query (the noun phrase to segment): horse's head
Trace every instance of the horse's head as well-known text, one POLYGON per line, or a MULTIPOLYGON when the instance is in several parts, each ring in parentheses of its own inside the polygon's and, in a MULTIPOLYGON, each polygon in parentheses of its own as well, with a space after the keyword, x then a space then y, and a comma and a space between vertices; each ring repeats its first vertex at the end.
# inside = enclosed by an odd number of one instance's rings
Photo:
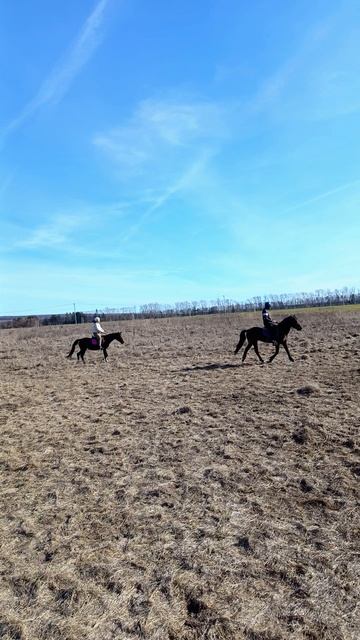
POLYGON ((122 344, 124 344, 124 341, 122 337, 121 332, 118 332, 114 334, 114 338, 120 342, 122 344))
POLYGON ((290 316, 289 317, 290 323, 290 327, 300 331, 302 330, 302 327, 297 320, 296 316, 294 315, 290 316))

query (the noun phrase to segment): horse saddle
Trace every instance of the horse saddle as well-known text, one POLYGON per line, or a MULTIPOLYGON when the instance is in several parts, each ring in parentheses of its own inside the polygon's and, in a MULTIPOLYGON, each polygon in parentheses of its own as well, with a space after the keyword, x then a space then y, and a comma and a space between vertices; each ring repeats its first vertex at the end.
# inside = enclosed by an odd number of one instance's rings
POLYGON ((267 341, 272 342, 277 341, 277 332, 276 327, 272 328, 266 327, 263 328, 263 333, 264 337, 267 341))
POLYGON ((93 346, 99 346, 99 342, 98 339, 93 337, 92 339, 91 337, 91 342, 93 346))

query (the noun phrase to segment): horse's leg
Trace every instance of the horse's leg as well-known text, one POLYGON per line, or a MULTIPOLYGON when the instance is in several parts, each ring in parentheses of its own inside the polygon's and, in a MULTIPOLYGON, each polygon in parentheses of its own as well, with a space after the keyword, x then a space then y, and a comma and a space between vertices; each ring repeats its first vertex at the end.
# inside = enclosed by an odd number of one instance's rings
POLYGON ((275 351, 273 355, 269 358, 268 363, 271 363, 276 356, 278 355, 279 351, 280 343, 276 343, 275 351))
POLYGON ((83 363, 85 364, 84 355, 85 351, 86 353, 86 347, 85 349, 81 349, 81 350, 78 355, 78 359, 79 357, 80 356, 83 363))
POLYGON ((105 362, 107 361, 108 354, 106 349, 105 347, 101 348, 103 349, 103 353, 105 362))
POLYGON ((285 350, 288 356, 290 361, 293 362, 294 362, 294 360, 291 355, 288 348, 286 340, 283 340, 282 344, 283 344, 285 350))
POLYGON ((264 361, 261 356, 258 349, 258 344, 256 340, 254 343, 254 348, 255 352, 259 359, 261 363, 264 363, 264 361))
POLYGON ((248 343, 244 351, 242 358, 242 362, 244 362, 246 357, 249 350, 253 345, 252 343, 248 343))

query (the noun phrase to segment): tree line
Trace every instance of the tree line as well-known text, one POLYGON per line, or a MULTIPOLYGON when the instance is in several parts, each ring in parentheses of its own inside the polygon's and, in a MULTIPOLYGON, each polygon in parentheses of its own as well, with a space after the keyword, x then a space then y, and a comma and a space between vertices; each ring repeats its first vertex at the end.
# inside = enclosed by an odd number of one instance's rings
POLYGON ((243 302, 240 302, 223 297, 209 302, 204 300, 196 301, 183 301, 172 304, 149 303, 132 307, 107 308, 90 312, 82 312, 36 316, 19 316, 1 320, 0 328, 33 327, 40 326, 77 324, 90 323, 93 319, 94 315, 98 315, 102 321, 117 320, 125 320, 141 318, 152 318, 188 316, 222 313, 232 313, 257 310, 262 308, 266 299, 270 302, 273 309, 319 307, 356 304, 360 304, 360 290, 345 287, 341 289, 329 290, 319 289, 312 293, 304 292, 298 293, 270 294, 266 296, 255 296, 243 302))

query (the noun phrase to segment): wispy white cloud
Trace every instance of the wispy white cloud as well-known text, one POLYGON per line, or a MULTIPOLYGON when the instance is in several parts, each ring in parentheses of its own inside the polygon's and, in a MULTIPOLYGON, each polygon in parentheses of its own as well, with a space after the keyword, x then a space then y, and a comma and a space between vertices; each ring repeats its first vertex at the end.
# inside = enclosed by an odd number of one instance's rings
POLYGON ((88 62, 98 46, 101 40, 102 35, 101 31, 105 10, 110 0, 99 0, 91 14, 87 18, 80 31, 75 41, 62 60, 59 64, 55 66, 43 83, 38 92, 30 102, 24 106, 21 112, 10 121, 0 132, 0 141, 4 141, 9 134, 19 128, 41 108, 47 104, 59 102, 67 92, 76 77, 88 62))
POLYGON ((34 256, 39 251, 49 249, 56 250, 58 256, 63 254, 69 257, 104 259, 108 260, 119 259, 119 243, 124 242, 124 230, 128 229, 131 236, 134 211, 146 211, 150 208, 156 209, 156 203, 160 206, 161 194, 156 194, 148 194, 132 199, 124 199, 105 204, 77 202, 71 204, 67 203, 55 210, 43 212, 38 212, 37 218, 32 219, 32 211, 23 212, 23 223, 13 221, 9 219, 2 222, 3 233, 0 242, 0 253, 17 256, 20 249, 32 252, 34 256), (45 221, 39 223, 39 218, 45 221))
POLYGON ((90 223, 90 217, 83 214, 60 214, 55 216, 45 224, 39 226, 31 231, 28 237, 17 241, 15 246, 29 249, 52 248, 61 247, 67 243, 74 232, 82 226, 90 223))
POLYGON ((108 260, 119 259, 119 243, 123 241, 123 230, 128 228, 132 223, 134 211, 142 211, 152 207, 160 196, 147 195, 143 197, 117 200, 105 204, 88 203, 81 201, 67 202, 61 207, 48 211, 39 211, 36 219, 32 219, 32 211, 23 213, 24 223, 3 220, 2 226, 3 232, 0 242, 0 253, 18 255, 18 251, 25 250, 31 252, 35 255, 43 250, 49 249, 56 250, 58 256, 63 255, 69 257, 104 259, 108 260), (44 221, 39 223, 39 218, 44 221))
POLYGON ((358 50, 359 33, 357 28, 348 30, 345 40, 342 30, 338 28, 341 20, 341 10, 308 31, 292 54, 271 74, 262 81, 256 94, 248 103, 248 114, 266 113, 276 121, 313 120, 317 121, 350 114, 360 109, 360 82, 359 78, 360 68, 358 50))
POLYGON ((224 114, 224 107, 215 103, 186 100, 166 99, 162 100, 148 99, 141 102, 135 110, 133 115, 125 125, 94 136, 94 144, 106 152, 126 174, 139 174, 156 160, 163 160, 167 161, 170 154, 172 163, 177 158, 182 157, 205 143, 212 143, 226 136, 227 129, 224 114))
POLYGON ((225 107, 215 102, 172 98, 143 100, 135 109, 133 115, 125 125, 95 136, 93 142, 97 147, 106 152, 121 180, 126 179, 127 188, 132 188, 145 194, 151 194, 151 200, 148 206, 134 212, 137 220, 124 234, 123 241, 127 243, 149 221, 154 213, 163 207, 174 197, 179 197, 195 185, 197 181, 228 135, 228 120, 225 107))

